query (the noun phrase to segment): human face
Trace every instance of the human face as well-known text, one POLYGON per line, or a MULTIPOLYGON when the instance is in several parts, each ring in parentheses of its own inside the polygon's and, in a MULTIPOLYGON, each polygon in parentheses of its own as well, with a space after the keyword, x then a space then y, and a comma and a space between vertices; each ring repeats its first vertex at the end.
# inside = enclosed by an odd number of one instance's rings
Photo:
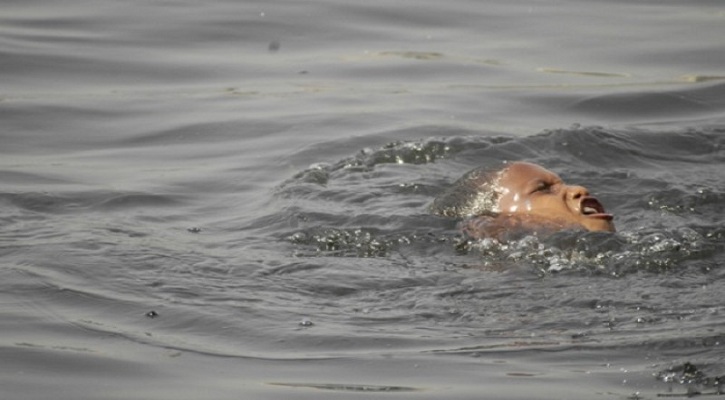
POLYGON ((500 196, 498 200, 497 211, 502 214, 530 215, 536 219, 542 218, 565 225, 579 225, 591 231, 614 231, 613 215, 605 212, 604 208, 596 198, 590 196, 588 190, 582 186, 568 185, 563 182, 559 176, 537 165, 523 162, 517 162, 512 164, 502 172, 499 181, 500 196))

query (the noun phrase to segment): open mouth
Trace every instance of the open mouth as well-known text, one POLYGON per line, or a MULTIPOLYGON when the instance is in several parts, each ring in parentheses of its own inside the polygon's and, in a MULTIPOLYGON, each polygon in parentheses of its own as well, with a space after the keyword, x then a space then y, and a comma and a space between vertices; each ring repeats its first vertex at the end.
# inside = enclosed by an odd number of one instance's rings
POLYGON ((580 212, 586 216, 604 219, 609 220, 613 219, 613 215, 606 212, 604 208, 600 202, 596 198, 592 197, 584 197, 580 203, 580 212))

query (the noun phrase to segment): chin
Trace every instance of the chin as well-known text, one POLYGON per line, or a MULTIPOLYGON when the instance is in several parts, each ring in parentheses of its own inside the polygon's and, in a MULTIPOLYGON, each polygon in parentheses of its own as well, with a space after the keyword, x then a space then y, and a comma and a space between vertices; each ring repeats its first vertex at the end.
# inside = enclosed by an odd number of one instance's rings
POLYGON ((589 218, 579 223, 586 229, 590 231, 603 231, 614 232, 616 231, 614 225, 611 220, 590 218, 589 218))

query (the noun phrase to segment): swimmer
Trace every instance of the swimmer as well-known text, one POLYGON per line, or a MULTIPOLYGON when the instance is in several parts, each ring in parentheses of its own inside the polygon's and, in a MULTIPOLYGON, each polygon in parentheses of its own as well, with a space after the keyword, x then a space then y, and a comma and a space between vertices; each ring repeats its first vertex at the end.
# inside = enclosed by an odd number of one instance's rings
POLYGON ((551 233, 562 230, 615 231, 612 214, 607 213, 601 203, 589 194, 588 190, 581 186, 565 184, 559 176, 538 165, 525 162, 514 162, 497 171, 492 172, 481 168, 471 171, 458 180, 454 185, 435 200, 429 208, 432 213, 441 216, 467 218, 462 224, 462 231, 474 239, 490 237, 500 239, 507 237, 507 233, 511 231, 537 233, 551 233))

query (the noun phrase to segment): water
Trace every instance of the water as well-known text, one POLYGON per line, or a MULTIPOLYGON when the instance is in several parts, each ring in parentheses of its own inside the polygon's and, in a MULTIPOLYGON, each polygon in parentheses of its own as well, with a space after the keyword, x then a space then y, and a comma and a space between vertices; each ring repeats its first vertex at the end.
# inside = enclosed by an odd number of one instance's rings
POLYGON ((723 240, 725 96, 722 43, 724 10, 719 2, 366 2, 190 2, 180 1, 6 2, 0 20, 3 86, 0 92, 0 280, 0 386, 4 397, 17 399, 356 398, 367 395, 413 398, 653 398, 718 392, 723 374, 723 240), (453 221, 425 214, 426 205, 465 171, 504 160, 524 160, 542 164, 570 182, 587 185, 616 217, 617 234, 564 232, 547 238, 523 237, 508 243, 465 241, 453 221))

